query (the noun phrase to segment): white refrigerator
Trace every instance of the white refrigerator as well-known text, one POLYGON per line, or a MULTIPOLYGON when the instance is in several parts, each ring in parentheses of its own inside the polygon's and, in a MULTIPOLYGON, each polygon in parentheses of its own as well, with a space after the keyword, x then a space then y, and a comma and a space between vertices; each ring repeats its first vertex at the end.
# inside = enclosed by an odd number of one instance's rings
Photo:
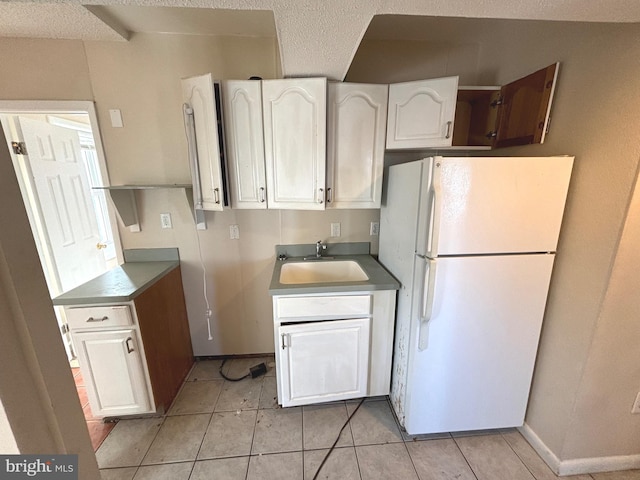
POLYGON ((391 393, 390 399, 398 419, 409 435, 515 427, 523 424, 555 254, 574 157, 553 157, 434 157, 389 167, 381 211, 379 261, 402 283, 398 296, 391 393))

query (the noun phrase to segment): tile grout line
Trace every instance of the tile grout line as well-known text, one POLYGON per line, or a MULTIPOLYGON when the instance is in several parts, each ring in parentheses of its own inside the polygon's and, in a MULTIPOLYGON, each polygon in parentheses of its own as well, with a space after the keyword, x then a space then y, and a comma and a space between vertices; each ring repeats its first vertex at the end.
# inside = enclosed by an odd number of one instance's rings
MULTIPOLYGON (((534 480, 538 480, 536 476, 531 470, 527 464, 521 457, 512 445, 505 437, 502 431, 500 431, 500 435, 503 440, 509 447, 526 469, 531 475, 534 480)), ((552 472, 556 477, 557 479, 557 474, 556 476, 554 472, 552 472)))
POLYGON ((254 421, 254 425, 252 433, 251 444, 249 450, 248 460, 245 475, 245 480, 248 480, 248 477, 251 459, 256 430, 259 416, 260 416, 260 399, 262 395, 262 390, 264 387, 264 377, 261 384, 260 394, 258 398, 258 403, 256 412, 256 416, 254 421))
POLYGON ((458 450, 462 456, 469 468, 472 474, 476 479, 476 480, 480 480, 478 476, 469 461, 460 447, 457 441, 455 436, 451 435, 451 437, 458 450))

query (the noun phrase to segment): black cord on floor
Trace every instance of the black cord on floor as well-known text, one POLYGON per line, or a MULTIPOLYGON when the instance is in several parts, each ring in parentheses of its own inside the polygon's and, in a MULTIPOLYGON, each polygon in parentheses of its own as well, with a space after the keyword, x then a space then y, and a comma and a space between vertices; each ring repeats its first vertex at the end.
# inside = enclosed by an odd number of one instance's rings
POLYGON ((223 359, 223 360, 219 368, 219 372, 220 374, 225 380, 235 382, 240 381, 251 376, 251 372, 246 375, 242 377, 236 378, 231 378, 226 376, 222 371, 227 359, 223 359))
POLYGON ((325 456, 317 470, 312 480, 317 480, 319 473, 337 444, 342 433, 360 407, 366 398, 362 398, 355 409, 348 418, 340 430, 338 434, 336 439, 325 456))

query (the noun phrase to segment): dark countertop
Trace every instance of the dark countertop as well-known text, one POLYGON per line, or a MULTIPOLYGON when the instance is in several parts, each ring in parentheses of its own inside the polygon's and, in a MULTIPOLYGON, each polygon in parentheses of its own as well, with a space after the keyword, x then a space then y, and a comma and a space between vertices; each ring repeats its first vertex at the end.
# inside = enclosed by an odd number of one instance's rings
POLYGON ((288 263, 297 262, 304 262, 303 257, 291 257, 281 261, 276 259, 269 289, 270 295, 281 295, 323 293, 387 290, 397 290, 401 286, 390 273, 370 255, 361 254, 334 255, 333 259, 314 260, 310 262, 321 262, 326 263, 343 260, 353 260, 357 262, 369 278, 365 281, 345 282, 331 282, 296 284, 282 284, 279 280, 282 266, 288 263))

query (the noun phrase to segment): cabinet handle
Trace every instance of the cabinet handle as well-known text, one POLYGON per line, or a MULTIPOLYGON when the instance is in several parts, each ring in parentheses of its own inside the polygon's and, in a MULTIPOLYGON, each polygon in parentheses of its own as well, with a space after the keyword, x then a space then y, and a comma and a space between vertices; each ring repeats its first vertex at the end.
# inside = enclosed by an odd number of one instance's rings
POLYGON ((318 199, 318 203, 321 204, 323 203, 324 199, 324 190, 321 188, 319 188, 318 191, 319 192, 318 199))
POLYGON ((215 202, 216 204, 220 204, 220 197, 219 188, 214 188, 214 196, 215 202))
POLYGON ((331 203, 332 201, 332 188, 327 188, 327 203, 331 203))
POLYGON ((101 317, 103 318, 98 318, 90 317, 85 321, 87 322, 101 322, 106 320, 110 317, 106 316, 101 317))
POLYGON ((449 121, 446 124, 446 133, 445 138, 448 139, 451 137, 451 131, 452 123, 453 122, 449 121))
POLYGON ((265 201, 265 189, 264 187, 260 187, 259 192, 259 199, 260 203, 264 203, 265 201))
POLYGON ((281 333, 281 344, 283 351, 286 347, 285 342, 285 335, 287 335, 283 333, 282 335, 281 333))
POLYGON ((125 342, 126 347, 127 349, 127 353, 133 353, 135 350, 129 344, 130 341, 133 341, 132 337, 128 337, 125 342))

